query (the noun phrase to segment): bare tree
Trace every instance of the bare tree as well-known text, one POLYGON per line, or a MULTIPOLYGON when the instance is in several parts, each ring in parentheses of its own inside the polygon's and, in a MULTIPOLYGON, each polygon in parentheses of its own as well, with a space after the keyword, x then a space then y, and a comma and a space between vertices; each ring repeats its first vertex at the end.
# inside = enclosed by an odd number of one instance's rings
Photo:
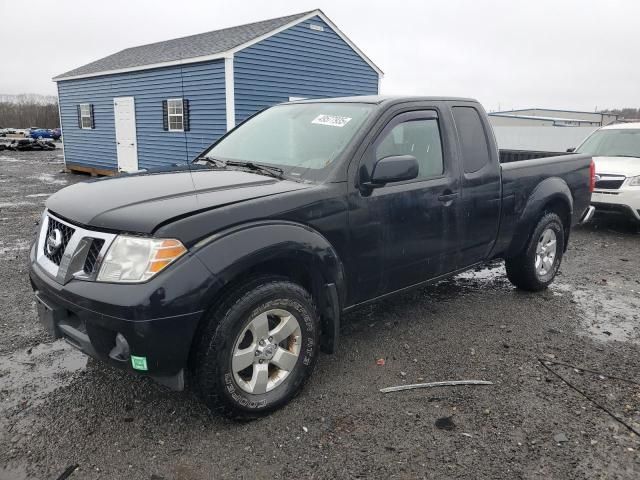
POLYGON ((30 127, 51 128, 56 128, 60 126, 58 105, 55 101, 52 103, 43 103, 42 99, 30 97, 29 95, 20 95, 10 99, 1 99, 5 101, 0 101, 0 127, 26 128, 30 127))

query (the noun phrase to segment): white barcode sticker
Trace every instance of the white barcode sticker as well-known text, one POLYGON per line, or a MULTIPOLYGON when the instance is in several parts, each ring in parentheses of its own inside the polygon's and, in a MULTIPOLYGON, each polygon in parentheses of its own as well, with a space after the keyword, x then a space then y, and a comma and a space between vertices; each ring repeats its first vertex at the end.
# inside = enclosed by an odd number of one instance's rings
POLYGON ((342 127, 346 125, 351 119, 351 117, 340 116, 334 115, 326 115, 318 115, 311 123, 315 124, 331 126, 338 127, 342 127))

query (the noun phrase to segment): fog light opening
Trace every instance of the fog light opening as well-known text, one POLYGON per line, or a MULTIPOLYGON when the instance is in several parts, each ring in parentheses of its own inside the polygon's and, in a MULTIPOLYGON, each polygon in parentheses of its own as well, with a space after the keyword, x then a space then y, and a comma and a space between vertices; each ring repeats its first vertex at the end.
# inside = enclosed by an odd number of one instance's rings
POLYGON ((115 340, 115 345, 109 353, 109 357, 114 360, 120 362, 128 362, 130 358, 130 348, 128 343, 125 337, 121 333, 117 333, 115 340))

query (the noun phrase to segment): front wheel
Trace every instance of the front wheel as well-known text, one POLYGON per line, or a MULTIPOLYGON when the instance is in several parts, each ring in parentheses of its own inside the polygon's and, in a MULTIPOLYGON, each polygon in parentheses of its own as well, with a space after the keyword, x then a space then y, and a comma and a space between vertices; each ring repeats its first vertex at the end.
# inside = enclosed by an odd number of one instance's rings
POLYGON ((558 215, 552 212, 546 214, 540 219, 523 251, 518 256, 505 260, 507 275, 512 284, 521 289, 531 291, 540 291, 548 287, 553 281, 560 266, 564 249, 564 230, 562 222, 558 215))
POLYGON ((287 280, 272 277, 257 279, 248 283, 227 298, 213 314, 204 333, 196 361, 196 378, 202 398, 211 409, 218 410, 233 418, 254 418, 284 406, 299 392, 313 370, 318 354, 319 322, 315 306, 309 293, 300 286, 287 280))

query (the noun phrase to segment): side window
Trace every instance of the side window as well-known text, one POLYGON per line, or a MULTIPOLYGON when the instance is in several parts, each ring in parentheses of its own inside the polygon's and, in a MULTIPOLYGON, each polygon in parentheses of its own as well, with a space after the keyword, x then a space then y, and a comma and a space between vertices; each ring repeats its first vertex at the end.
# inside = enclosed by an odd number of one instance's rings
POLYGON ((477 171, 489 163, 490 158, 488 146, 484 128, 478 111, 472 107, 453 107, 452 110, 457 129, 462 152, 464 171, 466 173, 472 173, 477 171))
POLYGON ((95 128, 94 117, 94 113, 93 104, 79 104, 77 107, 78 127, 82 129, 91 129, 95 128))
POLYGON ((183 131, 183 104, 182 99, 167 99, 168 115, 168 131, 183 131))
POLYGON ((173 132, 186 132, 190 131, 190 115, 189 100, 182 98, 166 99, 162 101, 163 126, 163 130, 173 132))
POLYGON ((418 178, 422 179, 442 175, 444 168, 440 133, 437 119, 417 119, 400 123, 392 128, 379 143, 375 151, 376 161, 389 156, 412 155, 417 159, 419 166, 418 178))

